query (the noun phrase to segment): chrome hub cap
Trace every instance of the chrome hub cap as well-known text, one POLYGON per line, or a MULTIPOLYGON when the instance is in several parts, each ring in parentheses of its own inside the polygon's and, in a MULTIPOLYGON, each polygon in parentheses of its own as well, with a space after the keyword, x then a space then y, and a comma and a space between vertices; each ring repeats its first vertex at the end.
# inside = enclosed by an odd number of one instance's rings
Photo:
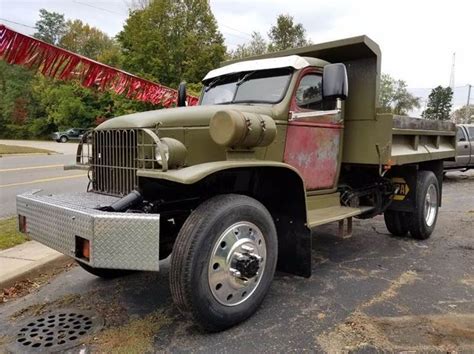
POLYGON ((436 217, 438 206, 438 200, 437 191, 435 185, 432 184, 428 187, 424 205, 424 215, 425 221, 428 227, 430 227, 434 224, 436 217))
POLYGON ((227 306, 234 306, 242 303, 250 297, 258 286, 265 268, 266 256, 266 245, 265 240, 261 231, 257 226, 249 222, 240 222, 232 225, 221 234, 213 248, 208 268, 208 279, 210 288, 213 295, 218 302, 227 306))

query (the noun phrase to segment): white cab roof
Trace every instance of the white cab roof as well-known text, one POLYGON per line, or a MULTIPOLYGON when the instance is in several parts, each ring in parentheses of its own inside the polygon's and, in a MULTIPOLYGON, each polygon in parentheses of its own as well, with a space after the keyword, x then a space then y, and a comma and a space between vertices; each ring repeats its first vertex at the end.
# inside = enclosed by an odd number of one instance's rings
POLYGON ((314 66, 323 67, 329 62, 311 57, 303 57, 296 55, 291 55, 291 56, 254 60, 242 61, 231 64, 212 70, 204 77, 203 81, 205 81, 219 76, 242 72, 291 67, 298 70, 308 66, 314 66))

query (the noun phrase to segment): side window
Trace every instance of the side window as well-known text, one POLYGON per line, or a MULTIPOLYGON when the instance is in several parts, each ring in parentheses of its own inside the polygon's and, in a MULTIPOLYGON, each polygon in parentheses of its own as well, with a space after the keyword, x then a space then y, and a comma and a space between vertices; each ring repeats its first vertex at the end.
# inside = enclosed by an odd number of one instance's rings
POLYGON ((460 127, 458 127, 457 130, 456 139, 458 142, 461 141, 466 141, 466 139, 463 129, 460 127))
POLYGON ((474 141, 474 127, 468 127, 469 134, 470 136, 470 140, 473 141, 474 141))
POLYGON ((322 76, 315 74, 308 74, 302 78, 296 91, 296 104, 301 108, 311 109, 316 110, 321 109, 322 95, 322 76))

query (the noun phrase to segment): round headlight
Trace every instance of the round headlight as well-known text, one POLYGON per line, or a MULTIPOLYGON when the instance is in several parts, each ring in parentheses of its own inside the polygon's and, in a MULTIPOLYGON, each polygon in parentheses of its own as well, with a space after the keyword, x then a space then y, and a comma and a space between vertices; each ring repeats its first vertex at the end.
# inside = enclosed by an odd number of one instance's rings
POLYGON ((184 166, 187 152, 187 150, 183 143, 175 139, 171 138, 161 138, 155 149, 155 157, 158 164, 165 170, 169 168, 178 168, 184 166))
MULTIPOLYGON (((163 165, 162 155, 160 151, 160 147, 158 145, 155 149, 155 154, 157 163, 161 166, 163 165)), ((163 154, 166 161, 166 163, 169 159, 169 152, 167 151, 166 150, 163 154)))

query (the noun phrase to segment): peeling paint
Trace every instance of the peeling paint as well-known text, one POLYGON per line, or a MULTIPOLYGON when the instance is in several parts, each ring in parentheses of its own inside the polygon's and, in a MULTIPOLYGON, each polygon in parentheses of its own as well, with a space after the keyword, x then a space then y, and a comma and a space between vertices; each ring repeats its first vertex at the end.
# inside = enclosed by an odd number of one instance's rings
POLYGON ((335 186, 338 168, 338 158, 340 147, 342 131, 342 125, 325 123, 321 124, 314 122, 290 122, 288 126, 284 157, 284 161, 298 170, 301 174, 305 182, 306 188, 310 190, 323 189, 327 189, 335 186))

